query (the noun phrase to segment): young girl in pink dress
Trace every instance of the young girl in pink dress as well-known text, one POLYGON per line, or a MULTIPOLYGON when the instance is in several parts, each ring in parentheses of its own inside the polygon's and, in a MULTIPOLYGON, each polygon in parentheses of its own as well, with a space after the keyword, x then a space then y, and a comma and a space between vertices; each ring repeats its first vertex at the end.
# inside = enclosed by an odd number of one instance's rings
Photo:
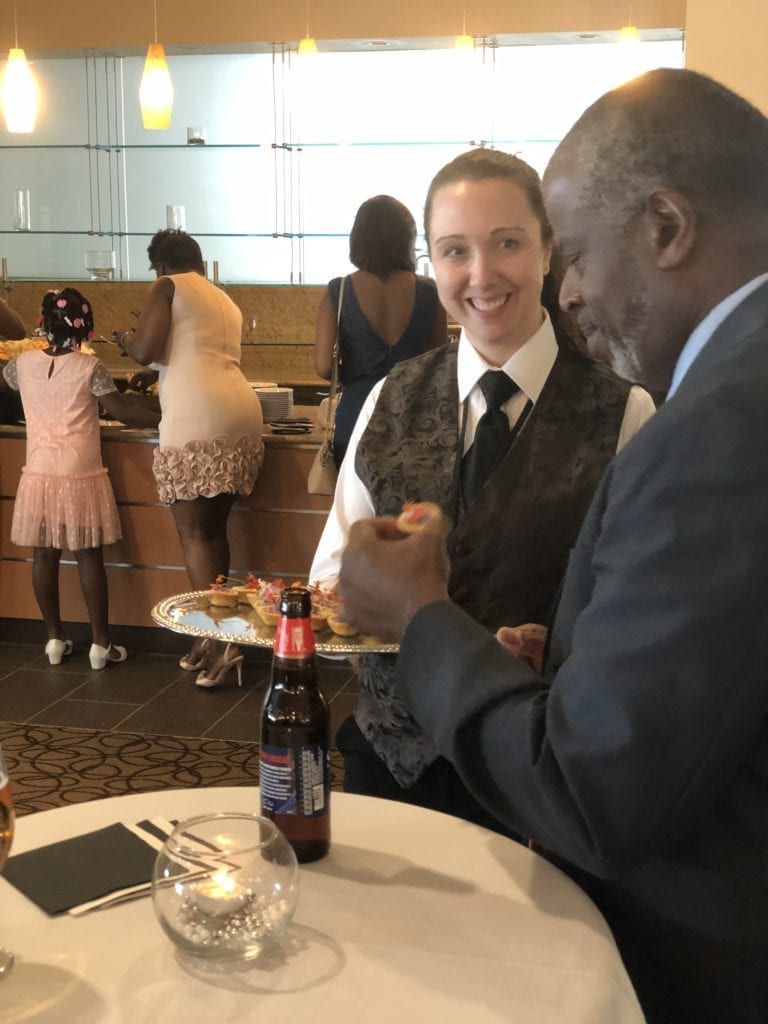
POLYGON ((59 565, 63 547, 74 553, 92 630, 89 658, 93 669, 103 669, 107 663, 123 661, 127 656, 126 648, 110 643, 108 632, 108 593, 102 546, 120 539, 121 531, 114 495, 101 455, 98 403, 103 405, 111 417, 134 426, 157 426, 159 414, 128 403, 118 392, 106 366, 97 357, 80 352, 81 342, 94 335, 91 305, 75 288, 47 292, 43 299, 40 320, 49 342, 48 348, 28 351, 11 360, 2 372, 7 384, 21 395, 27 427, 26 457, 14 507, 10 539, 17 545, 33 547, 33 587, 47 630, 46 655, 54 666, 73 650, 72 642, 64 638, 59 605, 59 565))

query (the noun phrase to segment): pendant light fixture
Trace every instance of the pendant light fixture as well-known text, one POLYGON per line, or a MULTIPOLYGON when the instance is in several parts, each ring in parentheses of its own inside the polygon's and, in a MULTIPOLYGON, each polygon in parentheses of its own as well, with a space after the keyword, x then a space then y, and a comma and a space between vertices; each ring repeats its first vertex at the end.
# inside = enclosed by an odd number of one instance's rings
POLYGON ((637 27, 633 24, 632 17, 632 7, 630 3, 628 14, 628 22, 620 29, 618 42, 623 46, 633 46, 640 42, 640 35, 637 27))
POLYGON ((315 39, 310 36, 309 31, 309 0, 306 0, 306 36, 299 42, 297 55, 300 57, 306 57, 317 54, 317 45, 315 39))
POLYGON ((170 126, 173 100, 173 87, 165 55, 164 46, 157 42, 157 2, 153 0, 154 26, 154 42, 149 44, 140 85, 139 97, 144 129, 164 130, 170 126))
POLYGON ((18 47, 17 12, 15 0, 13 8, 14 18, 14 47, 10 48, 3 82, 2 95, 6 126, 9 133, 31 133, 34 129, 38 103, 38 92, 36 83, 26 59, 24 50, 18 47))
POLYGON ((463 11, 462 33, 455 38, 454 48, 459 51, 474 52, 475 46, 474 38, 466 33, 466 7, 463 11))
POLYGON ((639 31, 636 26, 629 24, 621 27, 619 34, 619 43, 623 45, 634 45, 640 42, 640 36, 639 31))

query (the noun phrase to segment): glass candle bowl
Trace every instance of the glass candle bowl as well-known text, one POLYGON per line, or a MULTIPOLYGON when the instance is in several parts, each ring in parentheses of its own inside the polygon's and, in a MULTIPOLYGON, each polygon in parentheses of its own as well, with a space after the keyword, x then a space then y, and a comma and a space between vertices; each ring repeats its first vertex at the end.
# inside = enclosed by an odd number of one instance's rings
POLYGON ((156 861, 152 885, 154 909, 165 932, 182 952, 207 959, 238 961, 253 959, 283 935, 294 913, 298 897, 298 865, 294 852, 284 836, 271 821, 256 814, 240 813, 222 813, 190 819, 178 825, 166 841, 156 861))

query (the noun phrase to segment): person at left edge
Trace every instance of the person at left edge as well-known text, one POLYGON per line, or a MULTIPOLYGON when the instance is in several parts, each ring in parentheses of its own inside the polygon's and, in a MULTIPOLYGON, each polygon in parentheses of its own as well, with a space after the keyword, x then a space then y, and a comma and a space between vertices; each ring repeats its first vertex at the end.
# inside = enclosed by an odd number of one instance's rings
POLYGON ((4 300, 0 298, 0 336, 9 339, 19 340, 25 338, 26 334, 25 326, 18 313, 4 300))

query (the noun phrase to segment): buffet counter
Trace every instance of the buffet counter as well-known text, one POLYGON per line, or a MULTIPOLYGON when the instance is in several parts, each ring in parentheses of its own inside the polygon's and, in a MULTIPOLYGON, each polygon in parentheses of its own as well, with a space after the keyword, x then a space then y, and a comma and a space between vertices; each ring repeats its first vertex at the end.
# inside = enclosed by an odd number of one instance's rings
MULTIPOLYGON (((124 536, 120 542, 103 548, 110 589, 110 622, 116 625, 154 626, 149 610, 163 598, 190 589, 173 518, 168 508, 159 502, 152 472, 153 451, 157 443, 157 431, 103 425, 103 456, 117 498, 124 536)), ((306 578, 331 502, 331 497, 307 494, 306 477, 323 436, 318 429, 304 435, 273 435, 265 428, 266 458, 252 495, 236 503, 229 520, 232 575, 242 577, 249 571, 261 576, 278 576, 287 579, 306 578)), ((25 456, 25 429, 23 425, 0 426, 0 604, 4 618, 41 619, 32 590, 30 560, 33 551, 13 545, 9 539, 14 497, 25 456)), ((60 578, 61 602, 66 621, 88 622, 73 556, 63 553, 60 578)), ((316 416, 317 408, 294 407, 294 416, 316 416)))

